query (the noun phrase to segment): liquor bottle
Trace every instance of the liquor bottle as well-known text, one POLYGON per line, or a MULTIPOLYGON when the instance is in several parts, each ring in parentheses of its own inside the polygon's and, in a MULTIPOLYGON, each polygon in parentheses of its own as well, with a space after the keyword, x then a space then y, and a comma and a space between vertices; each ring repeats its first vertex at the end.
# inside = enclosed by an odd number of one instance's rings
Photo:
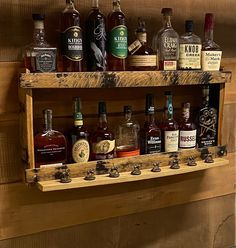
POLYGON ((83 49, 82 28, 81 30, 80 23, 80 14, 75 8, 74 4, 74 0, 66 0, 66 6, 63 12, 62 11, 61 22, 61 50, 63 67, 63 71, 70 72, 78 72, 82 71, 83 49))
POLYGON ((29 72, 52 72, 56 71, 57 67, 57 48, 53 47, 45 40, 45 36, 44 23, 45 16, 41 14, 33 14, 34 27, 33 42, 24 49, 24 60, 25 68, 29 70, 31 71, 29 72))
POLYGON ((121 124, 118 126, 116 138, 116 151, 117 157, 124 157, 135 156, 140 154, 139 143, 139 128, 140 130, 139 124, 135 121, 133 120, 132 115, 132 110, 131 106, 124 106, 124 117, 125 117, 121 124))
POLYGON ((109 48, 108 55, 108 70, 113 71, 125 71, 126 69, 126 58, 128 54, 127 39, 127 34, 126 19, 124 14, 121 10, 120 5, 120 0, 113 0, 113 10, 108 16, 108 29, 109 35, 108 44, 109 48))
POLYGON ((179 58, 179 69, 183 69, 200 70, 201 68, 201 52, 202 46, 200 37, 199 37, 193 33, 193 29, 194 25, 192 20, 187 20, 185 23, 185 34, 181 35, 179 41, 180 45, 179 58))
POLYGON ((187 103, 183 103, 182 115, 182 119, 180 123, 179 124, 179 148, 184 149, 188 149, 195 148, 196 146, 196 136, 197 132, 196 125, 191 121, 190 114, 190 103, 186 102, 187 103))
POLYGON ((106 103, 104 102, 99 102, 98 106, 99 120, 98 126, 96 131, 93 133, 91 141, 92 145, 92 156, 93 160, 98 160, 109 159, 114 158, 115 150, 115 138, 113 132, 110 131, 108 127, 107 118, 106 103))
POLYGON ((203 97, 201 106, 199 111, 198 118, 198 125, 197 140, 198 146, 199 148, 204 147, 213 146, 217 145, 217 110, 209 105, 209 86, 203 86, 203 97))
POLYGON ((70 132, 68 139, 68 153, 69 161, 78 163, 83 162, 87 162, 89 159, 90 155, 89 134, 88 130, 86 128, 83 124, 83 116, 81 112, 81 101, 79 97, 74 98, 74 125, 71 131, 70 132))
POLYGON ((172 9, 170 8, 163 8, 161 12, 163 15, 163 28, 159 31, 158 36, 158 48, 159 70, 177 70, 178 66, 179 54, 179 36, 176 31, 172 28, 171 19, 172 13, 172 9))
POLYGON ((162 134, 163 140, 162 138, 163 144, 163 148, 162 148, 164 152, 174 152, 178 151, 179 137, 179 131, 177 122, 174 120, 173 115, 172 95, 173 94, 169 91, 166 91, 165 94, 166 98, 166 102, 164 110, 164 117, 163 121, 161 125, 162 134))
POLYGON ((157 153, 161 152, 161 131, 157 125, 155 119, 154 97, 152 94, 148 94, 146 97, 146 111, 145 109, 146 115, 146 120, 143 127, 140 132, 140 142, 141 154, 148 154, 157 153))
POLYGON ((136 31, 136 37, 137 37, 136 41, 131 44, 128 48, 128 49, 130 53, 128 57, 128 62, 129 68, 130 70, 143 71, 148 70, 148 71, 157 69, 157 56, 150 46, 148 46, 147 41, 147 34, 145 22, 140 18, 138 20, 138 27, 136 31))
POLYGON ((105 19, 104 15, 100 12, 98 0, 92 0, 92 8, 91 12, 90 12, 86 22, 87 48, 87 70, 90 71, 106 71, 107 65, 106 41, 105 19))
POLYGON ((44 130, 36 135, 34 139, 35 161, 35 167, 37 168, 41 166, 41 165, 56 164, 60 163, 61 164, 66 162, 67 152, 67 148, 65 136, 61 133, 52 129, 52 111, 51 109, 47 109, 43 111, 44 117, 44 130))
POLYGON ((213 39, 214 19, 214 15, 211 13, 207 13, 205 16, 204 36, 204 40, 202 50, 202 70, 205 71, 218 71, 220 68, 221 59, 222 55, 222 51, 219 45, 216 44, 213 39))

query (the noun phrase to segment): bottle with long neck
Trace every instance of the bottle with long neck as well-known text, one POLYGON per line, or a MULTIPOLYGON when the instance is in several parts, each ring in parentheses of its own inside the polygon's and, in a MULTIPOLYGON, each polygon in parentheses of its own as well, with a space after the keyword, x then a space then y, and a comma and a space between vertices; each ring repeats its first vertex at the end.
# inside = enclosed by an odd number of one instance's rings
POLYGON ((214 15, 211 13, 207 13, 205 16, 204 37, 205 37, 202 48, 202 70, 205 71, 218 71, 220 68, 221 59, 222 55, 222 51, 219 45, 217 45, 214 41, 213 37, 214 21, 214 15))
POLYGON ((115 138, 113 132, 109 130, 107 119, 106 103, 104 102, 99 102, 98 106, 99 120, 98 126, 96 131, 93 133, 91 141, 92 143, 92 154, 93 160, 98 160, 109 159, 114 158, 115 150, 115 138))
POLYGON ((159 128, 156 123, 155 118, 154 96, 155 95, 150 94, 149 93, 146 97, 146 111, 145 109, 146 115, 146 120, 143 127, 140 132, 140 142, 141 154, 148 154, 157 153, 161 152, 161 132, 159 128))
POLYGON ((61 22, 61 50, 63 67, 63 71, 70 72, 78 72, 82 71, 83 49, 83 45, 82 30, 80 26, 80 14, 75 8, 74 4, 74 0, 66 0, 66 6, 63 12, 62 11, 61 22))
POLYGON ((105 20, 105 16, 100 12, 99 7, 99 0, 92 0, 92 9, 90 12, 86 22, 87 48, 87 70, 90 71, 106 71, 107 67, 107 63, 106 42, 106 37, 105 20))
POLYGON ((125 71, 126 69, 126 60, 128 53, 128 45, 127 34, 126 19, 124 14, 121 10, 120 5, 120 0, 113 0, 113 10, 108 16, 108 31, 109 37, 108 44, 109 48, 108 55, 108 70, 113 71, 125 71))

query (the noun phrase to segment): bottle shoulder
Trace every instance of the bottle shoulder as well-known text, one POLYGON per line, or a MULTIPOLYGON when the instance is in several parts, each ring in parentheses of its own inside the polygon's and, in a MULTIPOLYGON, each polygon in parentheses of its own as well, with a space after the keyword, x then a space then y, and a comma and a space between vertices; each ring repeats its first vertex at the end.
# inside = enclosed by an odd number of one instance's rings
POLYGON ((204 41, 202 46, 202 50, 205 51, 209 50, 209 51, 213 50, 214 51, 222 51, 221 47, 212 40, 206 40, 208 41, 204 41))
POLYGON ((106 19, 104 14, 98 9, 92 9, 89 13, 87 17, 87 21, 91 21, 97 19, 101 20, 105 20, 106 19))
POLYGON ((201 43, 202 45, 201 38, 196 35, 192 33, 191 34, 189 33, 184 33, 186 34, 181 35, 179 39, 180 44, 200 44, 201 46, 201 43))
POLYGON ((169 28, 164 28, 159 31, 158 35, 159 39, 166 38, 164 37, 178 38, 179 40, 179 34, 171 27, 169 28))

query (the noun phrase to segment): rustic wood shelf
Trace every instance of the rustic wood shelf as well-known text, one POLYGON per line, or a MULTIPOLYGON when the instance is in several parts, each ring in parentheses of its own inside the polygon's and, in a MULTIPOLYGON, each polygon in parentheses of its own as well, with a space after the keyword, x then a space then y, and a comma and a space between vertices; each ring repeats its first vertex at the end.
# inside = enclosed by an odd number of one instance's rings
POLYGON ((20 87, 25 88, 104 88, 127 87, 151 87, 160 86, 183 85, 215 84, 222 83, 228 83, 231 79, 231 72, 223 71, 206 72, 200 71, 127 71, 123 72, 99 72, 55 73, 22 73, 20 79, 20 87))

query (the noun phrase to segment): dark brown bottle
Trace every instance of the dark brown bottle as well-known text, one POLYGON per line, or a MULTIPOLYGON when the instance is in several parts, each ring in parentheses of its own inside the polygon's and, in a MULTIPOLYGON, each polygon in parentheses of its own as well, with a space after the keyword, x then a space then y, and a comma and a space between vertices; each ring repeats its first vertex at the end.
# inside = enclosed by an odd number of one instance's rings
POLYGON ((140 146, 141 154, 148 154, 157 153, 161 152, 161 132, 157 125, 155 121, 154 97, 152 94, 148 94, 146 97, 146 121, 143 128, 141 129, 140 134, 140 146))
POLYGON ((70 72, 78 72, 82 71, 83 49, 82 28, 81 30, 80 23, 80 13, 75 9, 74 4, 74 0, 66 0, 66 7, 62 13, 61 20, 61 49, 62 57, 63 71, 70 72))
POLYGON ((107 63, 106 42, 106 38, 105 19, 104 15, 100 12, 98 0, 92 0, 92 9, 90 12, 86 22, 86 34, 87 40, 86 38, 87 50, 87 71, 106 71, 107 67, 107 63))
POLYGON ((108 29, 109 35, 108 44, 109 48, 108 55, 108 70, 111 71, 125 71, 126 69, 126 60, 128 53, 127 33, 126 20, 124 13, 121 11, 120 4, 120 0, 113 0, 113 10, 108 16, 108 29))
POLYGON ((91 139, 92 147, 92 159, 94 160, 98 160, 109 159, 114 158, 115 144, 115 140, 113 132, 110 131, 108 127, 107 120, 106 102, 99 102, 98 108, 99 116, 99 121, 97 129, 93 134, 91 139))

